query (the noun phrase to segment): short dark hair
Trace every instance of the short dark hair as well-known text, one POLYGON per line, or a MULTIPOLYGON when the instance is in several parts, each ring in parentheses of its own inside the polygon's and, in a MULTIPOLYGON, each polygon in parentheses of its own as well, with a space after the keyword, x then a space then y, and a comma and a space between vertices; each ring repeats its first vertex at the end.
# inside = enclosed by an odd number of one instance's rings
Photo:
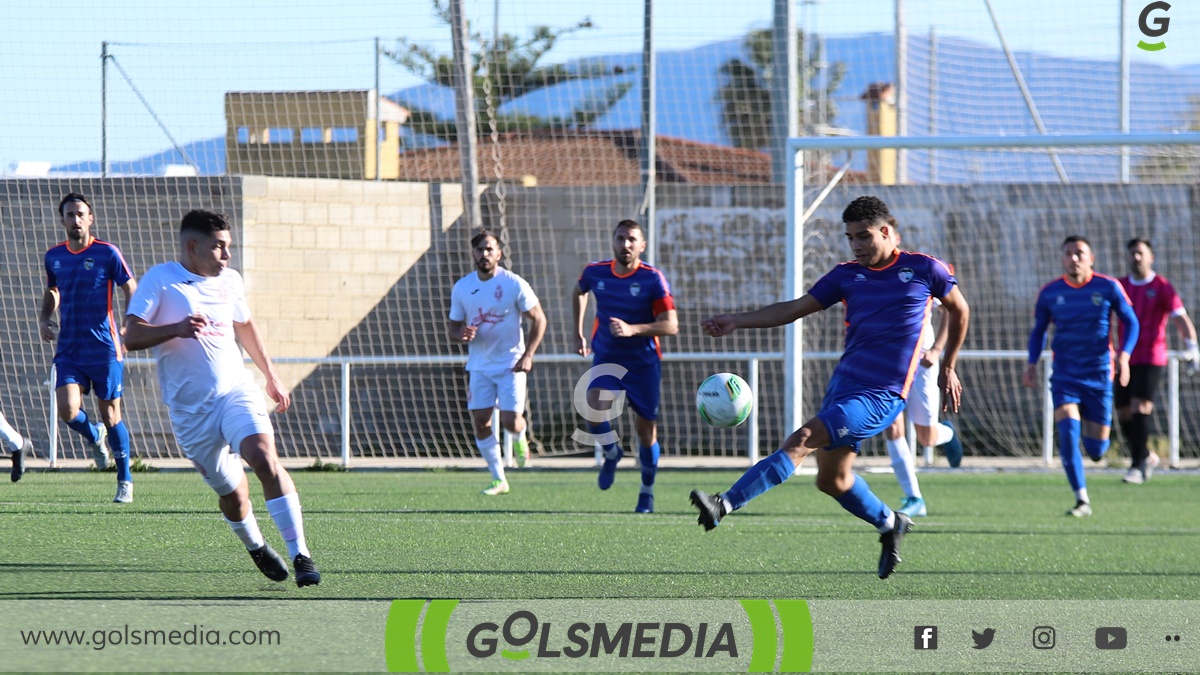
POLYGON ((889 222, 891 215, 887 205, 879 198, 872 196, 860 196, 852 201, 843 211, 842 217, 843 223, 866 221, 874 223, 894 224, 894 218, 889 222))
POLYGON ((1145 245, 1147 249, 1153 252, 1153 248, 1150 241, 1144 238, 1135 237, 1129 240, 1126 245, 1127 251, 1132 251, 1138 244, 1145 245))
POLYGON ((641 225, 637 221, 630 219, 624 219, 619 221, 613 231, 613 236, 615 236, 618 229, 624 227, 633 230, 644 231, 641 225))
POLYGON ((1089 240, 1081 235, 1071 235, 1064 239, 1064 240, 1060 246, 1061 249, 1069 244, 1079 242, 1087 245, 1089 249, 1093 248, 1089 240))
POLYGON ((199 209, 195 209, 188 212, 181 220, 180 233, 192 232, 208 236, 215 234, 215 232, 231 230, 230 222, 224 214, 199 209))
POLYGON ((503 249, 503 243, 500 237, 497 233, 490 229, 485 228, 476 233, 471 239, 470 242, 472 249, 478 246, 484 239, 489 237, 495 240, 500 248, 503 249))
POLYGON ((94 209, 84 195, 75 192, 71 192, 64 196, 60 201, 58 205, 58 210, 60 217, 64 215, 64 207, 66 203, 73 201, 78 201, 87 205, 90 212, 94 213, 94 209))

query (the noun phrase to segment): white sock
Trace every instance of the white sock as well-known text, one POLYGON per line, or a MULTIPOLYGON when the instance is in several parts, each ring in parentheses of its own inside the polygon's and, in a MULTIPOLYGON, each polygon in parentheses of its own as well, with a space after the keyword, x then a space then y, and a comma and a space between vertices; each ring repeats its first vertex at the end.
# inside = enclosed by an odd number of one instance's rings
POLYGON ((483 439, 476 439, 476 445, 484 459, 491 474, 494 479, 506 482, 500 446, 494 436, 489 436, 483 439))
POLYGON ((877 527, 877 531, 881 534, 892 531, 895 527, 896 519, 895 512, 890 512, 887 521, 882 525, 877 527))
POLYGON ((1086 488, 1082 488, 1074 491, 1078 501, 1090 503, 1088 493, 1086 488))
POLYGON ((225 519, 235 534, 242 542, 248 550, 256 550, 262 547, 265 543, 265 541, 253 512, 247 514, 246 518, 239 522, 233 521, 226 517, 225 519))
POLYGON ((297 493, 290 493, 266 502, 269 513, 287 546, 289 560, 293 560, 298 555, 311 556, 305 540, 300 500, 297 493))
POLYGON ((923 455, 925 462, 925 466, 932 466, 933 462, 934 454, 934 450, 933 446, 923 446, 922 449, 923 455))
POLYGON ((912 497, 921 498, 921 494, 918 483, 914 460, 906 439, 902 435, 899 439, 885 441, 887 449, 896 478, 906 497, 912 497))
POLYGON ((939 446, 948 442, 954 438, 954 429, 943 423, 938 423, 936 427, 937 431, 937 438, 934 445, 939 446))
POLYGON ((9 424, 3 414, 4 413, 0 413, 0 434, 8 443, 12 452, 16 452, 22 448, 24 443, 24 437, 9 424))

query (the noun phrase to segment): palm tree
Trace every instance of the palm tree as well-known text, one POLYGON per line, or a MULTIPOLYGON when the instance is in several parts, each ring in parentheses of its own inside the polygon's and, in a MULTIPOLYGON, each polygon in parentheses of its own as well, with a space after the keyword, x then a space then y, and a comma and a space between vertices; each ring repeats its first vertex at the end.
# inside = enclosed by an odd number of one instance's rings
MULTIPOLYGON (((632 87, 632 82, 616 82, 595 92, 575 108, 568 117, 543 118, 539 116, 496 112, 503 104, 542 88, 573 80, 600 80, 626 74, 631 70, 621 66, 611 67, 599 61, 574 68, 559 64, 543 66, 539 63, 561 37, 595 27, 588 17, 573 25, 559 28, 541 25, 532 27, 528 39, 505 33, 491 40, 472 30, 469 39, 474 47, 471 56, 479 132, 489 132, 493 122, 498 133, 559 128, 585 128, 614 106, 632 87)), ((396 49, 383 51, 384 56, 430 83, 451 87, 455 85, 453 56, 437 53, 430 48, 402 38, 397 40, 396 49)), ((448 142, 456 142, 457 131, 454 119, 442 117, 407 102, 400 102, 411 110, 409 125, 416 133, 431 135, 448 142)), ((450 26, 449 6, 444 0, 432 0, 434 11, 443 22, 450 26)))
MULTIPOLYGON (((774 57, 772 36, 770 30, 757 30, 748 34, 744 43, 747 58, 732 58, 722 65, 719 72, 725 80, 717 94, 726 133, 733 145, 738 148, 763 149, 770 146, 772 139, 771 77, 774 57)), ((811 58, 806 57, 806 34, 802 31, 798 31, 799 73, 799 98, 802 109, 810 108, 814 111, 809 117, 813 126, 825 126, 833 123, 837 115, 837 108, 831 97, 844 79, 846 65, 841 62, 832 64, 824 91, 826 104, 818 108, 814 81, 818 74, 817 64, 824 59, 819 43, 811 58)))

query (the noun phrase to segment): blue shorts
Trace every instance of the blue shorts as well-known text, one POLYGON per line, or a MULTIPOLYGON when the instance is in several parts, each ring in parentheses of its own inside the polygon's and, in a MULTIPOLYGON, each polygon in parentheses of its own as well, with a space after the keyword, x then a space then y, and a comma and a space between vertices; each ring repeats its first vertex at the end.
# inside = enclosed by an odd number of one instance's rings
POLYGON ((894 392, 873 388, 835 374, 829 381, 821 411, 815 416, 825 424, 832 440, 824 449, 848 447, 854 452, 858 453, 861 441, 871 438, 887 429, 905 407, 905 400, 894 392))
POLYGON ((661 375, 661 362, 657 361, 632 367, 621 364, 607 363, 596 360, 593 364, 593 368, 606 366, 610 368, 619 366, 628 370, 619 378, 614 375, 601 375, 594 378, 587 388, 626 392, 626 402, 638 416, 646 420, 655 421, 659 411, 661 375))
POLYGON ((55 389, 60 388, 68 384, 75 384, 80 387, 82 394, 87 395, 93 388, 97 398, 104 401, 121 399, 123 390, 123 361, 113 361, 97 364, 80 365, 66 359, 55 359, 56 378, 55 389))
POLYGON ((1080 415, 1083 420, 1100 424, 1104 426, 1111 426, 1112 418, 1113 392, 1111 384, 1100 386, 1089 385, 1076 382, 1057 380, 1051 378, 1051 392, 1053 405, 1055 409, 1065 404, 1078 404, 1080 415))

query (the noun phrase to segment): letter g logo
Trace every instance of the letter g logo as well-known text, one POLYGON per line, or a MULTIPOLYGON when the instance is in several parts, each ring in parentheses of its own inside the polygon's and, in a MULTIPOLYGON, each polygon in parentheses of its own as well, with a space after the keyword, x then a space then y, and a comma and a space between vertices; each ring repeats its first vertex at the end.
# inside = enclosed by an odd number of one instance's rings
MULTIPOLYGON (((1151 12, 1158 10, 1165 12, 1170 10, 1171 4, 1160 0, 1148 4, 1139 15, 1138 24, 1140 31, 1146 36, 1152 38, 1162 37, 1168 32, 1170 19, 1165 16, 1153 18, 1154 29, 1150 27, 1149 20, 1151 12)), ((1159 51, 1165 49, 1165 41, 1150 43, 1139 40, 1138 47, 1146 51, 1159 51)))

